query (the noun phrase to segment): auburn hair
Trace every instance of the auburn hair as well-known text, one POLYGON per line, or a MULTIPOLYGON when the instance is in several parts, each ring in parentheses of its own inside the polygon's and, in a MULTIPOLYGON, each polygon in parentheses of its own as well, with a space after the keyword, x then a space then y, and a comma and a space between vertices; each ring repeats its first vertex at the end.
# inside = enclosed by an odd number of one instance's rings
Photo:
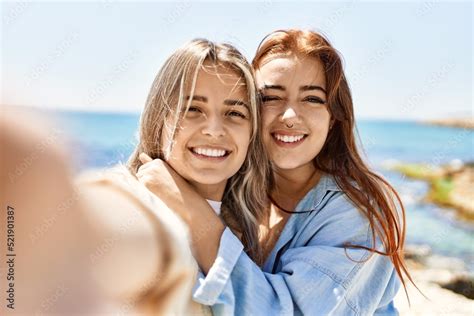
POLYGON ((368 219, 372 234, 372 247, 348 244, 345 246, 352 248, 362 248, 381 255, 389 256, 399 277, 406 291, 405 277, 413 283, 404 260, 405 220, 405 209, 399 196, 393 187, 382 177, 371 170, 363 160, 358 150, 355 136, 356 130, 351 92, 343 70, 342 60, 337 50, 333 48, 327 39, 316 32, 290 29, 275 31, 266 36, 260 44, 252 63, 256 71, 262 64, 275 58, 296 55, 305 58, 314 58, 322 62, 326 76, 328 108, 331 116, 332 126, 328 133, 327 139, 320 152, 314 159, 314 164, 317 169, 333 176, 337 184, 368 219), (382 242, 383 251, 376 249, 376 238, 382 242))

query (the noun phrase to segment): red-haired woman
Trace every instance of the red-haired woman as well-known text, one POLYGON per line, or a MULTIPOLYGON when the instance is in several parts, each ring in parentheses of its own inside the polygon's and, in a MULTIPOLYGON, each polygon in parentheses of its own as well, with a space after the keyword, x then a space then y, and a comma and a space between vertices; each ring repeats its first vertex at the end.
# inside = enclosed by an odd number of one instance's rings
MULTIPOLYGON (((263 40, 253 61, 258 86, 262 96, 262 123, 264 142, 273 164, 273 186, 269 192, 271 205, 265 215, 257 219, 260 224, 259 240, 262 253, 261 262, 256 262, 247 255, 238 234, 221 224, 208 226, 191 225, 192 234, 200 234, 206 242, 195 245, 195 256, 204 273, 195 285, 194 300, 212 306, 214 314, 259 315, 285 315, 289 314, 320 315, 335 314, 340 315, 397 314, 392 300, 406 278, 410 279, 403 260, 404 228, 404 209, 396 192, 384 179, 369 169, 358 152, 354 134, 355 126, 351 93, 344 73, 340 56, 324 37, 312 31, 288 30, 273 32, 263 40)), ((186 216, 197 217, 212 210, 193 207, 199 198, 175 175, 176 182, 183 193, 178 197, 166 193, 177 190, 155 190, 177 213, 186 216)), ((156 178, 160 186, 169 188, 176 185, 156 178)))

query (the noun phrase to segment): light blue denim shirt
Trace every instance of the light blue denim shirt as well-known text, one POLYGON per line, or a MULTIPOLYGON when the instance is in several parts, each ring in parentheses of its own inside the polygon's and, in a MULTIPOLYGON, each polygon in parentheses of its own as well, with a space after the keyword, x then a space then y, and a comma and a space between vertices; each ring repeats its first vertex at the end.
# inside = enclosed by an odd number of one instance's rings
MULTIPOLYGON (((207 276, 200 274, 193 290, 193 300, 206 305, 211 305, 214 315, 369 315, 375 314, 384 315, 398 314, 392 301, 400 286, 400 281, 389 258, 363 249, 348 249, 343 246, 347 243, 373 247, 371 232, 367 218, 352 204, 330 176, 325 175, 297 206, 295 212, 310 212, 291 215, 274 248, 262 268, 254 263, 243 250, 243 244, 227 227, 222 235, 217 257, 207 276)), ((378 242, 377 248, 383 250, 378 242)))

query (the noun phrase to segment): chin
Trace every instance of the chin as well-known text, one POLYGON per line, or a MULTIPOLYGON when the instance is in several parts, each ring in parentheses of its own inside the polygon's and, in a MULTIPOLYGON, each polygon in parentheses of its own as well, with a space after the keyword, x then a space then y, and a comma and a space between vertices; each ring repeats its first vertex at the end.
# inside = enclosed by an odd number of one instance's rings
POLYGON ((302 165, 302 164, 297 163, 288 161, 289 162, 277 162, 273 161, 274 165, 279 169, 288 170, 295 169, 302 165))
POLYGON ((295 169, 307 164, 309 162, 297 161, 295 160, 290 157, 286 157, 286 158, 273 161, 274 167, 275 165, 278 169, 287 170, 295 169))
POLYGON ((205 185, 217 185, 222 183, 228 180, 231 177, 225 177, 221 174, 212 175, 206 174, 207 175, 203 175, 195 176, 189 179, 190 181, 198 183, 205 185))

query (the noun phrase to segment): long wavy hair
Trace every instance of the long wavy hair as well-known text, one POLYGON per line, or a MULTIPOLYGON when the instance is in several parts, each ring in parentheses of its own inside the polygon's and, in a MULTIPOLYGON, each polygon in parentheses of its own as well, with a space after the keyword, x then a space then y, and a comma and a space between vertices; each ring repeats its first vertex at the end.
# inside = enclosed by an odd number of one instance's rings
POLYGON ((141 165, 139 157, 140 153, 145 152, 153 159, 157 158, 164 159, 169 156, 173 143, 161 148, 160 140, 164 131, 174 139, 179 129, 180 120, 189 108, 196 83, 199 70, 203 67, 203 62, 210 62, 216 65, 223 65, 232 69, 243 78, 250 106, 250 117, 252 130, 247 156, 239 171, 228 180, 222 201, 222 217, 226 224, 239 235, 247 253, 255 262, 262 262, 262 252, 258 240, 258 224, 267 206, 267 193, 271 171, 271 167, 262 142, 260 123, 260 110, 257 91, 254 79, 252 67, 238 50, 229 44, 219 44, 203 39, 195 39, 186 44, 175 52, 167 59, 155 78, 151 88, 140 120, 139 135, 139 141, 127 164, 130 171, 135 175, 141 165))
POLYGON ((358 150, 355 136, 356 130, 351 92, 343 70, 343 66, 340 55, 322 35, 312 31, 295 30, 291 29, 272 32, 260 43, 252 63, 255 70, 271 59, 294 54, 309 58, 319 59, 323 64, 327 83, 329 112, 331 116, 332 124, 325 143, 319 154, 314 159, 314 165, 318 169, 333 176, 338 185, 367 218, 371 227, 373 247, 346 244, 347 247, 367 249, 373 253, 389 256, 406 290, 404 275, 413 283, 405 263, 403 254, 405 235, 405 209, 399 196, 393 187, 382 177, 371 170, 363 160, 358 150), (383 246, 383 251, 376 249, 376 238, 379 238, 383 246))

